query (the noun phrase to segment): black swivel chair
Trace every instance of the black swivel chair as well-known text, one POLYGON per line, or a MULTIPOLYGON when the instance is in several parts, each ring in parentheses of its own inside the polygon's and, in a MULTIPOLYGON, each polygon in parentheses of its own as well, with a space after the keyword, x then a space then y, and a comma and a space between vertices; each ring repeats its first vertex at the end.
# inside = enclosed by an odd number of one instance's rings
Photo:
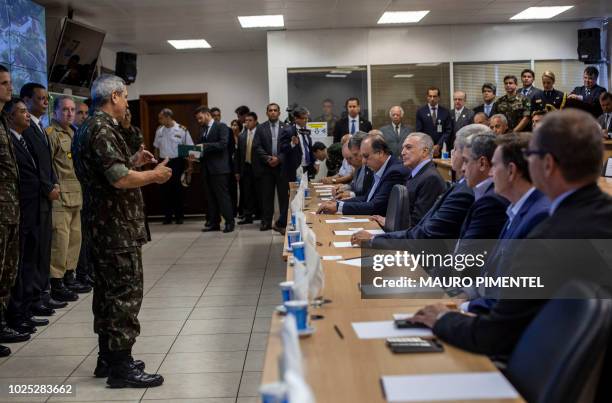
POLYGON ((592 283, 572 282, 567 284, 558 291, 557 298, 572 297, 572 299, 553 299, 547 303, 525 331, 513 352, 506 368, 506 375, 525 399, 531 403, 571 403, 592 401, 596 384, 601 372, 601 366, 610 336, 610 331, 612 320, 612 302, 610 295, 592 283))
POLYGON ((389 199, 386 215, 384 228, 385 232, 390 232, 404 230, 410 228, 409 199, 408 191, 406 186, 397 184, 392 189, 389 199))

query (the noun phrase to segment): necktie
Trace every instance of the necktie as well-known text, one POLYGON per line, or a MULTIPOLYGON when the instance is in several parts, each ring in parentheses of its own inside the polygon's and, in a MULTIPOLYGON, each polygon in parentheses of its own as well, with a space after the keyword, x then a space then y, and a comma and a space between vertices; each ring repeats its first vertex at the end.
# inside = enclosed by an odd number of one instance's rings
POLYGON ((433 123, 435 124, 437 120, 437 114, 436 109, 438 108, 434 107, 432 109, 432 115, 431 113, 433 123))
POLYGON ((277 146, 278 136, 276 123, 272 123, 271 125, 272 133, 272 154, 276 156, 277 154, 277 146))
POLYGON ((356 131, 356 121, 357 120, 353 119, 351 121, 351 126, 350 133, 351 135, 355 133, 356 131))
POLYGON ((254 131, 250 130, 248 132, 247 139, 246 154, 245 161, 250 164, 252 160, 251 159, 252 145, 253 137, 253 132, 254 131))
POLYGON ((305 165, 310 165, 311 160, 310 162, 309 144, 307 140, 305 135, 302 135, 303 144, 304 152, 304 157, 305 165))
POLYGON ((20 144, 21 144, 26 151, 30 157, 32 161, 32 162, 36 167, 36 164, 30 151, 26 141, 25 140, 25 139, 22 135, 19 139, 20 144))
POLYGON ((400 135, 400 125, 396 125, 395 128, 396 133, 399 138, 400 135))
POLYGON ((492 105, 493 104, 485 104, 484 108, 486 116, 490 116, 492 105))
POLYGON ((203 128, 203 132, 201 137, 203 142, 205 140, 206 140, 209 127, 207 126, 206 126, 203 128))
POLYGON ((40 128, 43 140, 48 147, 49 145, 47 137, 43 123, 39 119, 38 127, 40 128))
POLYGON ((459 111, 455 111, 455 119, 456 123, 458 121, 460 117, 460 113, 459 111))

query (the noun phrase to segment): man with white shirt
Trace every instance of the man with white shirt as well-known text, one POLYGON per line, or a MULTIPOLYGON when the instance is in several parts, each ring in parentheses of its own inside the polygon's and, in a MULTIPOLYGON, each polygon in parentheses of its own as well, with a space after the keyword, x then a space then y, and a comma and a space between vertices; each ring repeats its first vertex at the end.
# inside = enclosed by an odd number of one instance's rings
POLYGON ((470 109, 465 107, 466 101, 466 92, 458 90, 454 92, 453 97, 454 107, 451 111, 451 119, 453 123, 452 134, 450 143, 454 145, 454 138, 457 132, 463 127, 472 123, 474 118, 475 113, 470 109))
POLYGON ((372 131, 372 126, 370 122, 360 116, 360 111, 361 111, 359 98, 351 97, 346 100, 345 105, 347 117, 338 120, 334 130, 334 142, 340 142, 343 136, 347 134, 353 135, 359 131, 366 132, 372 131))
POLYGON ((301 159, 300 164, 302 171, 308 174, 309 178, 313 178, 316 173, 314 166, 315 158, 311 148, 313 144, 309 129, 307 129, 307 124, 310 112, 304 107, 299 106, 294 109, 293 113, 295 124, 295 135, 299 140, 299 145, 301 153, 301 159))
POLYGON ((242 225, 253 223, 254 218, 260 214, 260 203, 261 201, 259 188, 256 183, 255 172, 260 170, 254 167, 261 164, 256 152, 257 144, 256 138, 260 129, 259 127, 257 114, 253 112, 248 112, 245 116, 245 127, 239 138, 238 145, 237 178, 241 184, 241 191, 245 192, 243 198, 245 205, 243 206, 244 218, 237 224, 242 225))
MULTIPOLYGON (((492 83, 483 83, 481 90, 483 99, 483 103, 472 110, 477 114, 481 112, 485 114, 487 118, 491 117, 494 111, 493 108, 495 103, 496 97, 496 85, 492 83)), ((478 121, 474 123, 479 123, 478 121)))
POLYGON ((41 185, 39 212, 39 251, 40 256, 38 270, 32 282, 34 288, 32 310, 35 315, 51 315, 53 309, 66 307, 67 303, 53 300, 49 294, 50 285, 49 281, 50 269, 52 225, 52 201, 60 199, 60 191, 57 179, 52 167, 50 144, 45 131, 45 125, 41 120, 46 113, 49 105, 47 89, 39 83, 27 83, 20 89, 20 97, 26 105, 30 114, 30 127, 23 132, 23 136, 36 160, 39 172, 41 185))
POLYGON ((404 111, 402 107, 397 105, 390 108, 389 113, 391 120, 390 124, 382 127, 380 129, 384 138, 392 152, 393 156, 400 157, 402 145, 405 139, 412 130, 413 129, 401 122, 404 116, 404 111))
MULTIPOLYGON (((193 140, 189 132, 186 127, 179 124, 173 119, 173 111, 167 108, 163 108, 158 115, 158 120, 160 125, 156 131, 154 143, 156 157, 159 161, 169 158, 167 166, 172 169, 172 177, 165 183, 160 185, 161 197, 163 202, 165 219, 162 224, 172 224, 173 213, 177 224, 182 224, 184 217, 183 209, 184 207, 184 188, 181 183, 181 177, 185 171, 186 159, 183 157, 179 157, 179 145, 194 145, 193 140)), ((187 171, 191 171, 191 166, 188 166, 187 171)))
POLYGON ((416 131, 428 134, 434 141, 433 157, 438 158, 444 144, 446 144, 449 151, 452 146, 451 140, 452 128, 452 122, 449 110, 439 104, 441 95, 439 87, 430 87, 427 91, 427 104, 418 109, 416 113, 416 131))

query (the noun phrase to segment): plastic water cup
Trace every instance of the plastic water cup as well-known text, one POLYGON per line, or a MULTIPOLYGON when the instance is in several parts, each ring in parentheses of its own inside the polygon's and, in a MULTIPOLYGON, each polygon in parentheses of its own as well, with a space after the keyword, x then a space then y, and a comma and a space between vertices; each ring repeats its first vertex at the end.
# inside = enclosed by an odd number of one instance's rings
POLYGON ((304 262, 305 260, 304 242, 296 242, 292 244, 292 249, 295 259, 301 262, 304 262))
POLYGON ((310 197, 310 192, 309 188, 305 188, 304 193, 304 197, 306 198, 310 197))
POLYGON ((259 391, 261 398, 262 403, 288 403, 288 390, 286 384, 279 382, 272 383, 266 384, 260 386, 259 391))
POLYGON ((284 305, 287 311, 287 314, 293 315, 296 321, 298 331, 303 331, 307 329, 308 307, 308 301, 304 300, 294 300, 285 302, 284 305))
POLYGON ((291 215, 291 225, 294 230, 296 227, 296 214, 292 212, 291 215))
POLYGON ((449 159, 450 157, 448 152, 443 152, 442 155, 442 159, 449 159))
POLYGON ((294 231, 296 230, 292 231, 288 231, 287 234, 288 250, 291 251, 292 249, 292 244, 300 241, 301 236, 300 231, 294 231))
POLYGON ((293 288, 294 282, 292 281, 287 281, 279 283, 279 286, 281 290, 282 298, 283 303, 289 301, 293 300, 293 288))

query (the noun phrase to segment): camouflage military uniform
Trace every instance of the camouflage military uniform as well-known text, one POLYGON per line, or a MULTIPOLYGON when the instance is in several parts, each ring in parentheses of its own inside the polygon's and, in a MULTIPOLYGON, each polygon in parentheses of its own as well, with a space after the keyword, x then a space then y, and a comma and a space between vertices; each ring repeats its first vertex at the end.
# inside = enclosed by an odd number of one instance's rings
POLYGON ((513 130, 519 123, 523 117, 530 117, 531 113, 531 104, 530 99, 520 94, 516 94, 515 96, 510 96, 506 94, 497 100, 494 105, 494 113, 504 114, 508 121, 509 130, 513 130))
POLYGON ((0 111, 0 311, 4 311, 10 295, 10 291, 15 282, 19 260, 19 195, 18 191, 19 185, 18 169, 8 126, 5 115, 0 111))
POLYGON ((147 240, 144 225, 143 201, 140 189, 117 189, 112 184, 126 175, 134 166, 130 159, 133 154, 120 131, 117 121, 104 112, 96 111, 79 129, 74 139, 72 150, 76 174, 83 187, 83 222, 91 258, 95 276, 93 304, 94 320, 94 331, 100 336, 100 349, 110 352, 130 350, 140 332, 140 326, 137 318, 143 298, 143 279, 141 247, 147 240))

